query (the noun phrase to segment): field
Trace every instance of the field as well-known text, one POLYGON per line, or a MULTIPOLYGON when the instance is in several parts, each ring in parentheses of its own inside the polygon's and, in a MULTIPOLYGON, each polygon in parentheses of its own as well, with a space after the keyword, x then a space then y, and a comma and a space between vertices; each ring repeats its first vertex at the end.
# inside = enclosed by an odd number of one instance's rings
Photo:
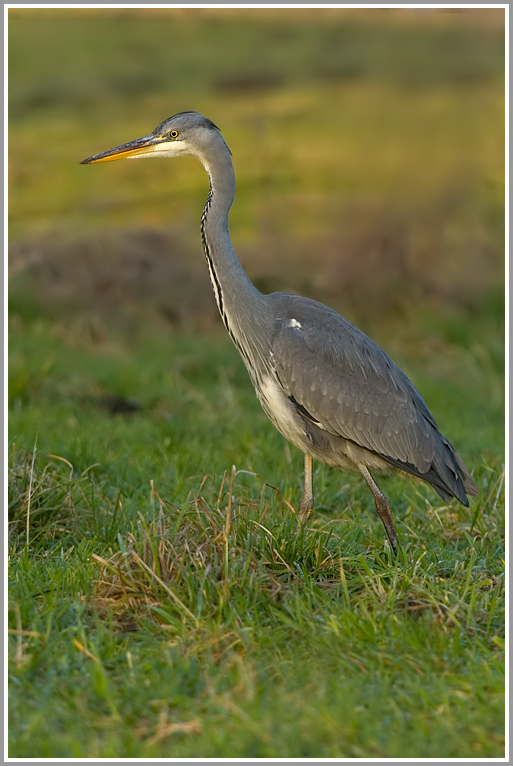
POLYGON ((30 10, 10 10, 9 27, 9 563, 9 756, 21 758, 500 758, 504 756, 504 69, 503 14, 499 11, 424 13, 372 11, 30 10), (394 475, 379 480, 391 503, 402 549, 393 559, 363 479, 315 464, 316 509, 307 528, 298 532, 294 511, 301 495, 302 456, 275 431, 260 409, 241 361, 217 317, 197 227, 208 186, 202 167, 194 159, 82 167, 82 158, 147 133, 164 118, 183 109, 197 109, 220 125, 233 154, 238 186, 231 221, 232 240, 248 273, 260 289, 296 291, 330 304, 370 334, 405 371, 422 393, 439 424, 471 469, 481 491, 468 508, 444 504, 427 485, 394 475))

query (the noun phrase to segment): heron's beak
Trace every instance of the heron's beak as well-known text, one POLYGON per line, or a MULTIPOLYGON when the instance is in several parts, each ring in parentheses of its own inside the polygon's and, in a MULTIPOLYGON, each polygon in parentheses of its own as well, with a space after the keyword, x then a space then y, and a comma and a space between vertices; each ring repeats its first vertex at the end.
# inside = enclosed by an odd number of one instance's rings
POLYGON ((124 158, 128 158, 141 155, 150 154, 154 151, 153 147, 163 142, 165 139, 149 135, 108 150, 96 155, 90 157, 80 162, 80 164, 89 164, 112 161, 124 158))

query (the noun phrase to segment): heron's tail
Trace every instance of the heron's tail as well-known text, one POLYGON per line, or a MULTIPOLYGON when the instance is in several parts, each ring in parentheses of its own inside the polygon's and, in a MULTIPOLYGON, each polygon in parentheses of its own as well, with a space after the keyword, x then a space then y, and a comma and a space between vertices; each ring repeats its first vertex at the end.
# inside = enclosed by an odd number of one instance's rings
POLYGON ((457 498, 464 506, 469 506, 467 495, 474 496, 479 495, 479 489, 463 460, 448 440, 442 436, 437 446, 434 459, 431 467, 427 474, 420 476, 431 484, 443 500, 448 501, 453 497, 457 498))
POLYGON ((384 455, 380 455, 383 459, 401 469, 429 483, 446 503, 454 497, 467 507, 469 506, 467 495, 474 496, 479 495, 479 489, 463 460, 448 440, 438 432, 435 444, 435 452, 430 469, 426 472, 421 472, 414 464, 396 460, 384 455))

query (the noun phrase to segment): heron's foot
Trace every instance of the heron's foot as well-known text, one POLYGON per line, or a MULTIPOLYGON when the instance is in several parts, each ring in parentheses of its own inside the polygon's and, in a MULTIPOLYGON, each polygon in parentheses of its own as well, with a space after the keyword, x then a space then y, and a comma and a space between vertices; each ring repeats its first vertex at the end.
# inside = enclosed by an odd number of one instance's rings
POLYGON ((395 529, 388 499, 383 494, 382 497, 375 497, 375 504, 377 512, 385 528, 386 533, 394 555, 398 555, 399 543, 398 536, 395 529))
POLYGON ((306 503, 302 500, 297 511, 297 515, 301 523, 304 525, 306 524, 312 512, 313 508, 313 502, 307 501, 306 503))
POLYGON ((393 552, 396 556, 398 554, 399 542, 393 521, 389 502, 387 498, 382 492, 377 485, 370 474, 366 466, 360 464, 358 467, 365 479, 373 495, 377 512, 382 522, 384 527, 393 552))
POLYGON ((396 557, 399 550, 399 542, 397 534, 395 528, 392 523, 391 529, 386 528, 387 536, 393 552, 396 557))
POLYGON ((299 535, 304 528, 312 512, 313 508, 313 498, 311 501, 308 497, 306 501, 304 497, 303 497, 298 508, 296 512, 296 517, 298 522, 296 526, 296 534, 299 535))

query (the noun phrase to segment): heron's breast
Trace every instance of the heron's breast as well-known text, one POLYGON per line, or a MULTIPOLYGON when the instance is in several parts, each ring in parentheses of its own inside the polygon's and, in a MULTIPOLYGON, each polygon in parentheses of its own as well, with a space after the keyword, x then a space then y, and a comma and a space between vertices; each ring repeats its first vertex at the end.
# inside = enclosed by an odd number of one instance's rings
POLYGON ((256 389, 258 397, 264 410, 277 429, 292 443, 299 448, 303 450, 308 441, 307 435, 303 424, 295 408, 285 394, 278 382, 271 376, 267 376, 262 381, 260 387, 256 389))

